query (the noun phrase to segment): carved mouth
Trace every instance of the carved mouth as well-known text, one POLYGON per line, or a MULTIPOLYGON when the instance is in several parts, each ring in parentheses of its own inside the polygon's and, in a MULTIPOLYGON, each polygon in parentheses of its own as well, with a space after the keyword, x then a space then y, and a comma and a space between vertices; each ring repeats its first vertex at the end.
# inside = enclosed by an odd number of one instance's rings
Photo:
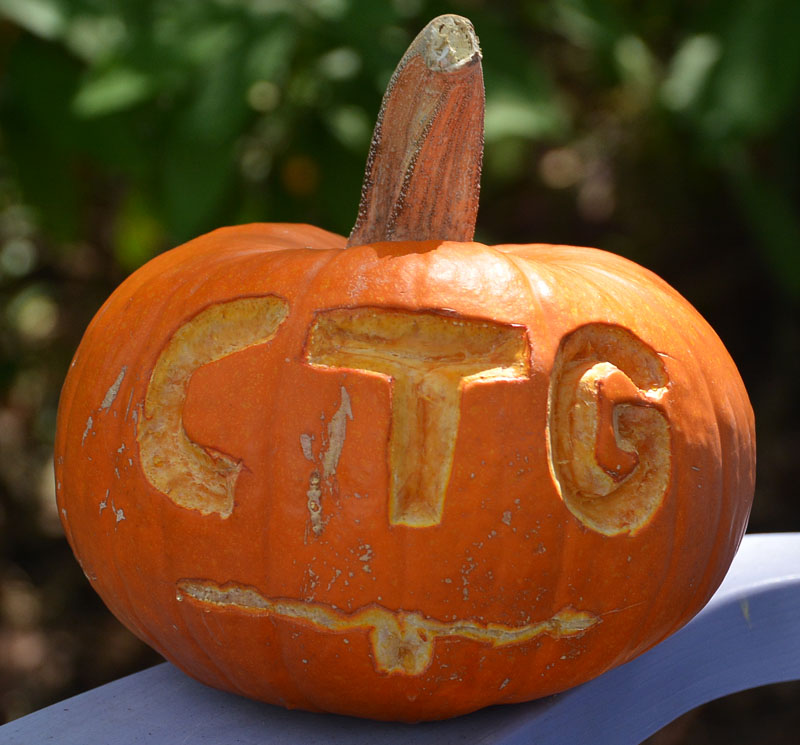
POLYGON ((201 605, 262 615, 273 615, 290 621, 328 631, 367 630, 369 634, 375 668, 378 672, 421 675, 432 661, 434 643, 437 639, 456 638, 467 639, 490 644, 495 647, 525 643, 543 635, 557 639, 579 636, 601 621, 599 617, 587 611, 577 610, 568 606, 546 620, 517 627, 491 623, 481 624, 467 620, 446 622, 426 617, 416 612, 394 611, 378 605, 369 605, 347 613, 327 604, 280 598, 267 598, 252 588, 232 583, 222 585, 202 580, 183 579, 177 582, 179 601, 187 598, 201 605))

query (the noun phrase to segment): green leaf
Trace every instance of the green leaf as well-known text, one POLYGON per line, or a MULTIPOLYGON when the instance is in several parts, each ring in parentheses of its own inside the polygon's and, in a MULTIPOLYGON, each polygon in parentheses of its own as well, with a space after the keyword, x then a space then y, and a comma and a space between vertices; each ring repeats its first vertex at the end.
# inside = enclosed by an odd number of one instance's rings
POLYGON ((0 0, 0 15, 10 20, 31 33, 45 39, 56 39, 62 34, 66 26, 66 18, 62 4, 56 0, 0 0))
POLYGON ((174 39, 175 43, 180 44, 185 57, 195 64, 206 65, 217 62, 222 59, 240 44, 240 27, 233 21, 225 23, 211 23, 202 27, 182 40, 178 38, 174 39))
POLYGON ((173 134, 161 159, 162 189, 162 206, 170 235, 173 240, 185 241, 216 226, 222 214, 222 205, 234 182, 235 164, 232 149, 227 142, 212 144, 194 139, 179 129, 173 134))
POLYGON ((294 49, 297 43, 297 35, 296 30, 287 19, 276 19, 264 33, 259 34, 257 38, 251 45, 247 53, 246 70, 247 75, 254 81, 265 80, 277 82, 283 79, 290 67, 294 49))
POLYGON ((517 137, 534 140, 557 135, 563 131, 564 121, 557 108, 549 101, 541 101, 527 100, 520 92, 516 95, 510 92, 494 96, 487 100, 485 120, 485 139, 488 144, 507 137, 517 137))
POLYGON ((672 58, 667 75, 662 85, 661 96, 664 103, 668 108, 675 110, 685 110, 696 102, 707 85, 710 74, 721 55, 721 44, 716 36, 709 34, 695 34, 685 39, 672 58))
POLYGON ((114 254, 119 264, 127 271, 132 271, 157 254, 163 242, 164 230, 140 192, 131 191, 124 200, 116 216, 113 234, 114 254))
POLYGON ((485 138, 488 144, 504 138, 513 137, 534 140, 562 135, 568 126, 568 119, 556 94, 556 89, 549 72, 536 56, 530 54, 522 39, 509 32, 507 27, 489 12, 475 21, 479 32, 485 60, 484 71, 486 98, 485 138))
POLYGON ((555 14, 554 26, 575 44, 582 47, 611 47, 617 39, 631 32, 629 25, 618 9, 619 4, 602 0, 554 0, 552 8, 555 14))
POLYGON ((148 98, 154 92, 151 78, 142 72, 129 68, 117 66, 112 67, 89 79, 80 87, 73 101, 73 109, 77 116, 89 118, 101 116, 128 109, 148 98))
POLYGON ((217 143, 225 143, 233 150, 235 139, 241 132, 249 114, 247 100, 247 86, 243 74, 242 53, 238 51, 196 73, 195 99, 188 104, 181 117, 182 123, 188 136, 201 140, 217 143))
POLYGON ((66 46, 80 58, 88 62, 93 62, 110 58, 112 54, 121 49, 128 40, 128 30, 120 18, 110 14, 104 15, 87 15, 75 16, 69 23, 64 39, 66 46))
POLYGON ((334 136, 346 147, 362 156, 368 149, 373 126, 369 116, 361 107, 353 106, 339 106, 328 111, 325 118, 328 125, 334 136))
POLYGON ((47 229, 64 238, 74 239, 78 231, 82 190, 75 184, 76 146, 81 134, 68 107, 81 69, 62 49, 31 35, 22 35, 15 45, 14 54, 9 58, 1 105, 4 144, 13 174, 20 186, 24 199, 41 213, 42 222, 47 229))
POLYGON ((764 249, 766 262, 771 268, 773 275, 788 293, 800 299, 800 222, 795 204, 791 203, 787 194, 748 169, 735 174, 734 178, 739 198, 752 229, 764 249))
POLYGON ((800 4, 795 0, 739 0, 732 4, 719 33, 723 52, 713 78, 703 113, 703 122, 709 136, 762 134, 771 130, 795 103, 800 92, 800 4))

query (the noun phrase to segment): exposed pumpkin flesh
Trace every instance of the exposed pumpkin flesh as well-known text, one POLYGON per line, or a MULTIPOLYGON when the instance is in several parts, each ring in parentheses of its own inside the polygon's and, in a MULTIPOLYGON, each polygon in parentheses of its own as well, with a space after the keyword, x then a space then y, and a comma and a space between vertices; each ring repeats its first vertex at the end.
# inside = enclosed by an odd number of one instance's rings
POLYGON ((431 526, 441 521, 459 424, 462 388, 470 382, 493 382, 526 378, 529 368, 529 353, 526 330, 522 327, 432 313, 413 313, 381 308, 352 308, 319 312, 309 335, 306 354, 311 365, 356 369, 389 376, 392 380, 392 421, 389 449, 390 476, 389 523, 413 526, 431 526))
POLYGON ((608 536, 635 532, 645 526, 663 501, 671 479, 671 446, 669 421, 663 404, 668 392, 668 379, 658 354, 628 331, 618 326, 594 323, 578 328, 562 341, 551 378, 548 431, 551 468, 563 500, 572 513, 588 527, 608 536))
POLYGON ((581 635, 601 620, 590 612, 564 608, 549 619, 517 627, 494 623, 482 624, 467 620, 448 622, 430 618, 416 612, 393 611, 376 604, 347 613, 329 605, 290 599, 265 597, 255 589, 234 584, 218 585, 212 582, 196 580, 182 580, 178 583, 179 599, 187 597, 206 606, 225 607, 233 610, 267 614, 314 626, 321 630, 342 632, 365 629, 369 634, 375 668, 378 672, 420 675, 428 668, 432 659, 435 639, 457 637, 490 644, 494 647, 525 643, 545 634, 557 639, 581 635))
POLYGON ((179 506, 198 510, 203 514, 217 513, 226 518, 231 514, 236 481, 242 465, 237 460, 220 452, 204 448, 187 437, 183 424, 183 410, 190 378, 198 368, 251 346, 269 341, 288 314, 288 304, 277 296, 242 298, 210 306, 183 324, 167 343, 158 358, 150 379, 145 400, 144 415, 139 423, 137 435, 139 443, 142 468, 151 484, 179 506))

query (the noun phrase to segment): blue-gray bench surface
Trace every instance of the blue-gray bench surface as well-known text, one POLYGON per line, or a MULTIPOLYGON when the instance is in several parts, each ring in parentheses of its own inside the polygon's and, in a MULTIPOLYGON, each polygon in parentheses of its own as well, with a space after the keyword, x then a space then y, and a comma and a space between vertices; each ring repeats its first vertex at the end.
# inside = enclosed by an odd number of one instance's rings
POLYGON ((453 720, 415 725, 370 722, 346 717, 284 710, 211 689, 189 678, 169 664, 162 664, 64 701, 0 727, 0 745, 259 745, 351 745, 380 743, 384 745, 517 744, 554 745, 592 743, 628 745, 638 743, 681 714, 714 698, 765 684, 800 679, 800 533, 747 535, 723 584, 703 611, 684 628, 639 658, 577 688, 549 698, 525 704, 493 707, 453 720))

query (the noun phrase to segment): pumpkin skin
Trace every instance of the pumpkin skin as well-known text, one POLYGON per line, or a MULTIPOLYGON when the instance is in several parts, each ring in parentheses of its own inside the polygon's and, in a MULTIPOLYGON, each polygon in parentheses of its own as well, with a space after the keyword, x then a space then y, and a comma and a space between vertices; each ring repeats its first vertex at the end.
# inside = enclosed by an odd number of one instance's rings
POLYGON ((129 277, 98 312, 76 353, 61 396, 55 457, 58 505, 68 539, 88 578, 114 614, 137 635, 190 675, 210 685, 287 707, 408 721, 451 717, 491 704, 527 701, 577 685, 640 654, 687 622, 718 588, 744 533, 753 493, 755 456, 753 413, 735 365, 711 328, 681 296, 652 273, 622 258, 595 249, 541 245, 497 246, 441 241, 379 243, 345 248, 345 239, 310 226, 273 224, 220 229, 161 255, 129 277))

